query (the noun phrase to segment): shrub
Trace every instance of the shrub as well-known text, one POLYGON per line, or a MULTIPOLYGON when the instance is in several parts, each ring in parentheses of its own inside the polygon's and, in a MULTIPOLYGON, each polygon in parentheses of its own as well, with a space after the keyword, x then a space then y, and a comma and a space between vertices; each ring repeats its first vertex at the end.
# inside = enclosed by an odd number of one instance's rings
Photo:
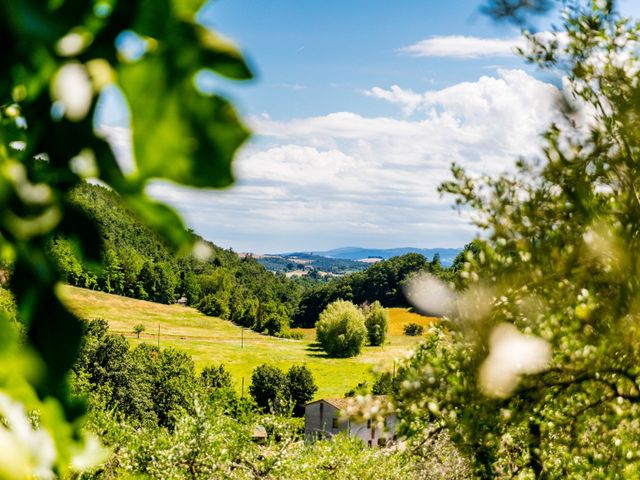
POLYGON ((367 332, 365 325, 363 313, 351 302, 339 300, 328 305, 326 309, 320 314, 320 318, 316 326, 317 339, 321 346, 330 356, 344 358, 358 355, 363 347, 367 332))
POLYGON ((409 323, 404 326, 403 331, 405 335, 410 336, 419 336, 423 334, 424 332, 424 327, 421 325, 414 323, 409 323))
POLYGON ((370 346, 379 346, 384 344, 388 330, 389 318, 387 309, 383 308, 379 301, 376 301, 372 304, 364 309, 365 318, 365 326, 367 330, 367 335, 370 346))

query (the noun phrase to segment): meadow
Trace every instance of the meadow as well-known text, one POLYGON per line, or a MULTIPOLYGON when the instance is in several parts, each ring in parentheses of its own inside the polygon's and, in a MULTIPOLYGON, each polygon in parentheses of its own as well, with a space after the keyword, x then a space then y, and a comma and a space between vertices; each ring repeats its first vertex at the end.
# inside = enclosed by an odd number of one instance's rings
POLYGON ((374 369, 393 370, 395 360, 405 355, 420 341, 420 337, 410 337, 402 335, 402 328, 407 323, 412 322, 427 326, 435 320, 400 308, 389 309, 390 317, 389 335, 386 344, 380 347, 365 347, 363 353, 356 358, 342 359, 329 358, 315 345, 315 329, 298 329, 303 335, 302 340, 282 339, 264 335, 240 327, 228 321, 206 316, 193 308, 176 305, 165 305, 64 285, 59 287, 59 293, 64 302, 79 316, 86 319, 102 318, 108 321, 111 331, 122 334, 134 345, 142 342, 157 344, 162 348, 172 347, 186 352, 192 356, 197 369, 212 364, 222 363, 232 374, 238 391, 242 390, 247 391, 253 369, 260 364, 267 363, 287 370, 292 364, 305 364, 312 372, 319 388, 316 398, 340 396, 364 380, 371 382, 374 369), (145 330, 138 339, 132 328, 138 324, 144 325, 145 330))

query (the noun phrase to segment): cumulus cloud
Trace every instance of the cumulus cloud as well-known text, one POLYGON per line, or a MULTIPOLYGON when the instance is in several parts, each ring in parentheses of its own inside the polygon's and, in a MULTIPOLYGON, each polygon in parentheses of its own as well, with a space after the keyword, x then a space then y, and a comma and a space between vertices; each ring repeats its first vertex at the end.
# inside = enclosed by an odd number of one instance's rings
POLYGON ((462 83, 443 89, 417 93, 397 86, 388 89, 374 87, 366 94, 398 105, 402 111, 412 113, 411 117, 370 117, 351 112, 336 112, 325 115, 277 121, 267 115, 249 118, 257 139, 242 151, 234 163, 238 184, 223 192, 195 191, 165 183, 155 183, 149 189, 150 193, 174 205, 185 215, 189 225, 207 238, 227 246, 259 253, 298 249, 312 250, 357 243, 373 246, 403 245, 450 246, 460 245, 472 238, 473 230, 466 219, 460 217, 450 210, 451 199, 438 196, 437 185, 449 177, 449 166, 454 161, 476 172, 495 173, 506 169, 520 156, 530 157, 539 153, 540 135, 554 118, 554 103, 559 90, 518 70, 500 70, 497 77, 483 76, 478 81, 462 83))
POLYGON ((419 41, 411 45, 399 49, 399 52, 419 57, 443 57, 466 58, 495 57, 503 57, 515 55, 515 51, 516 47, 525 45, 522 37, 518 37, 505 39, 472 37, 470 36, 452 35, 454 36, 436 36, 419 41))

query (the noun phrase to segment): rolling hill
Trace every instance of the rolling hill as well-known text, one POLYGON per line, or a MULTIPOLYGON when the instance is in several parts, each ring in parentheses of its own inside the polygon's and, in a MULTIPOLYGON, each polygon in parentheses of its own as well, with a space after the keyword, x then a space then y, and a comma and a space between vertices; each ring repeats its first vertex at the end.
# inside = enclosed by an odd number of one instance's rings
POLYGON ((173 347, 189 353, 199 369, 207 365, 223 363, 233 375, 236 387, 240 391, 244 380, 244 391, 247 391, 253 369, 260 364, 267 363, 286 369, 295 364, 306 364, 313 374, 319 387, 316 397, 340 396, 363 380, 371 380, 371 369, 376 368, 391 369, 395 358, 401 357, 420 341, 420 337, 409 337, 402 335, 402 325, 411 322, 428 325, 435 319, 421 316, 403 309, 390 309, 390 333, 387 344, 382 347, 365 347, 363 354, 355 358, 341 359, 328 358, 315 344, 315 329, 299 329, 303 334, 303 340, 282 339, 259 334, 240 327, 228 321, 206 316, 193 308, 176 305, 164 305, 65 285, 60 287, 59 294, 68 307, 81 317, 87 319, 102 318, 108 321, 111 331, 125 335, 133 345, 142 342, 155 344, 159 341, 160 347, 173 347), (133 332, 133 326, 140 323, 146 327, 139 340, 133 332))

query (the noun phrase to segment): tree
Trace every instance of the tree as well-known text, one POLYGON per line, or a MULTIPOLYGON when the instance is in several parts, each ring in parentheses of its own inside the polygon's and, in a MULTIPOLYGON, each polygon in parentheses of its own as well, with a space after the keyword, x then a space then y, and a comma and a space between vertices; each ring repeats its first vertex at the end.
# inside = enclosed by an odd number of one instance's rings
POLYGON ((393 376, 391 372, 384 372, 377 376, 375 381, 372 387, 371 393, 374 395, 389 395, 393 393, 394 385, 394 380, 393 376))
POLYGON ((388 311, 380 305, 380 302, 376 301, 364 309, 365 319, 365 326, 367 330, 367 335, 370 346, 379 346, 384 344, 388 330, 389 318, 388 311))
POLYGON ((138 340, 140 338, 140 334, 144 332, 146 330, 144 325, 140 323, 134 326, 133 331, 137 336, 138 340))
POLYGON ((258 330, 271 335, 277 335, 281 334, 287 330, 289 325, 289 319, 285 308, 282 304, 271 301, 269 301, 259 306, 261 307, 258 310, 258 317, 257 321, 259 325, 258 330))
POLYGON ((601 477, 632 478, 640 473, 635 453, 640 448, 639 411, 640 346, 638 326, 640 219, 638 152, 640 148, 638 105, 640 90, 637 44, 640 32, 638 24, 621 18, 607 1, 577 5, 567 12, 560 38, 532 37, 528 58, 545 68, 557 68, 566 76, 562 115, 544 136, 544 160, 518 161, 514 172, 495 177, 473 176, 454 165, 453 180, 442 185, 442 191, 454 194, 460 207, 473 209, 484 240, 478 240, 459 265, 459 290, 443 285, 439 291, 448 297, 448 319, 428 332, 427 340, 401 370, 397 402, 407 433, 428 425, 448 435, 472 464, 478 477, 584 478, 601 477))
POLYGON ((84 332, 81 349, 74 369, 77 374, 85 375, 91 389, 100 392, 106 403, 116 408, 132 420, 145 424, 155 424, 157 420, 152 395, 152 381, 151 372, 143 365, 137 362, 135 357, 131 355, 128 343, 123 336, 108 333, 108 323, 102 319, 84 323, 84 332))
POLYGON ((274 413, 280 413, 288 407, 289 396, 287 377, 283 371, 277 367, 266 364, 262 364, 253 370, 249 392, 257 404, 262 410, 274 413))
POLYGON ((229 319, 230 315, 229 294, 223 290, 219 292, 205 295, 197 305, 199 310, 206 315, 218 317, 224 319, 229 319))
POLYGON ((350 357, 358 355, 363 347, 367 332, 364 322, 364 315, 353 303, 339 300, 328 305, 326 309, 320 314, 320 318, 316 326, 316 331, 317 339, 323 348, 330 356, 337 357, 350 357))
POLYGON ((232 388, 232 379, 231 375, 223 364, 216 366, 205 366, 201 372, 200 381, 205 387, 211 389, 232 388))
POLYGON ((287 386, 288 392, 294 407, 294 414, 298 416, 304 415, 304 406, 312 399, 318 388, 314 381, 311 371, 304 365, 294 365, 287 371, 287 386))
POLYGON ((194 388, 196 384, 195 369, 193 361, 189 355, 184 352, 172 348, 162 349, 142 343, 137 346, 131 353, 132 360, 140 370, 144 371, 149 376, 151 393, 153 401, 153 409, 157 417, 159 425, 170 428, 174 427, 176 420, 175 416, 182 411, 192 412, 194 407, 194 388))

